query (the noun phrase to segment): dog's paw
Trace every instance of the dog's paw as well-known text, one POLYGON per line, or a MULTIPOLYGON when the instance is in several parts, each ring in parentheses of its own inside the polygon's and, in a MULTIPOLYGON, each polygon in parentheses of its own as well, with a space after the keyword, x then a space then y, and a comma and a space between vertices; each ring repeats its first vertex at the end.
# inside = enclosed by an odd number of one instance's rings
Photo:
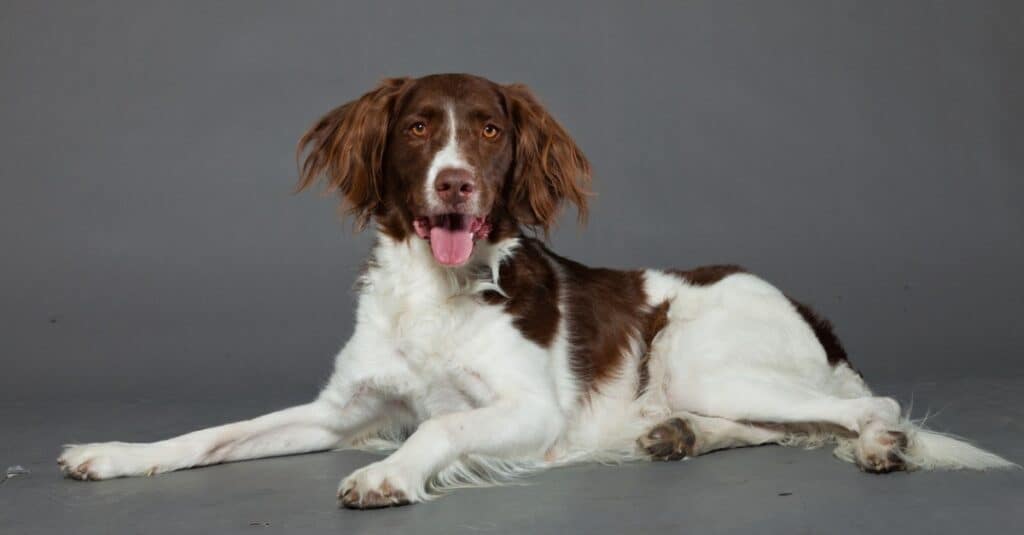
POLYGON ((96 481, 127 476, 152 475, 162 470, 150 459, 151 455, 146 455, 145 448, 151 445, 116 442, 109 442, 67 446, 57 461, 59 468, 66 477, 84 481, 96 481))
POLYGON ((346 508, 357 509, 373 509, 406 505, 419 501, 422 494, 423 482, 414 482, 393 464, 385 460, 367 466, 355 471, 341 482, 338 492, 339 505, 346 508))
POLYGON ((654 427, 645 435, 640 437, 637 441, 639 448, 650 456, 653 460, 672 461, 694 456, 696 452, 695 445, 696 437, 689 424, 684 420, 677 417, 668 420, 654 427))
POLYGON ((856 463, 860 469, 868 473, 881 474, 912 469, 905 459, 905 454, 909 446, 909 438, 906 433, 877 426, 872 426, 862 432, 855 447, 855 457, 856 463))

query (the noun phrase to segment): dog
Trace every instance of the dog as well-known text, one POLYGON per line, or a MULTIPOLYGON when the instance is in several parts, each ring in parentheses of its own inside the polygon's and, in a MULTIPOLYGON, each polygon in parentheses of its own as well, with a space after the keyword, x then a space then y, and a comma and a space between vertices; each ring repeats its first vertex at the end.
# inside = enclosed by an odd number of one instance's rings
POLYGON ((553 253, 542 240, 566 204, 575 205, 581 220, 586 217, 590 177, 589 162, 568 133, 523 84, 502 85, 469 74, 387 79, 360 98, 326 113, 299 141, 300 191, 322 182, 339 194, 360 228, 375 226, 378 237, 359 284, 355 332, 337 356, 333 376, 313 402, 244 421, 206 429, 154 443, 109 442, 66 446, 57 463, 68 478, 91 480, 154 474, 224 462, 342 448, 392 446, 393 453, 343 478, 337 494, 341 506, 362 510, 422 502, 451 487, 494 483, 535 470, 588 460, 680 460, 720 449, 766 444, 815 446, 835 442, 837 456, 873 474, 912 469, 1009 468, 1016 464, 949 436, 925 430, 906 419, 894 398, 875 396, 850 362, 828 320, 737 265, 719 265, 686 270, 616 270, 591 268, 553 253))

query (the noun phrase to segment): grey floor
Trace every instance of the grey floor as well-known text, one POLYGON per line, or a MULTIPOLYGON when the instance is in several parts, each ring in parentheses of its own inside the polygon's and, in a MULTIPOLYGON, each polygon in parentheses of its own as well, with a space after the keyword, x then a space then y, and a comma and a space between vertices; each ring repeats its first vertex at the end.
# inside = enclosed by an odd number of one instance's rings
MULTIPOLYGON (((0 533, 317 533, 676 533, 993 533, 1018 532, 1024 524, 1024 471, 993 473, 920 473, 873 476, 833 459, 827 450, 805 451, 773 446, 721 452, 685 462, 608 466, 591 465, 555 470, 529 478, 524 485, 485 489, 459 490, 434 502, 390 510, 363 512, 336 509, 334 489, 342 476, 375 458, 371 453, 344 451, 237 463, 144 478, 87 483, 61 479, 53 463, 60 444, 68 441, 149 440, 274 409, 285 400, 225 401, 158 403, 153 401, 21 404, 1 408, 0 464, 25 466, 31 473, 0 483, 0 533)), ((1024 377, 993 380, 967 379, 885 385, 877 390, 914 402, 918 414, 931 409, 933 428, 958 432, 1016 461, 1024 460, 1024 377)))

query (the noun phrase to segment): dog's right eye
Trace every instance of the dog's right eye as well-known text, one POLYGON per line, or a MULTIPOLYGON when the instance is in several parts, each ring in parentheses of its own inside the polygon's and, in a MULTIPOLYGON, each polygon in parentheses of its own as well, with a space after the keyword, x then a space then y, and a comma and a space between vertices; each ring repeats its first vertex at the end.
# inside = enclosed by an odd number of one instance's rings
POLYGON ((426 127, 425 123, 421 122, 416 122, 409 128, 409 132, 418 137, 424 137, 426 134, 426 127))

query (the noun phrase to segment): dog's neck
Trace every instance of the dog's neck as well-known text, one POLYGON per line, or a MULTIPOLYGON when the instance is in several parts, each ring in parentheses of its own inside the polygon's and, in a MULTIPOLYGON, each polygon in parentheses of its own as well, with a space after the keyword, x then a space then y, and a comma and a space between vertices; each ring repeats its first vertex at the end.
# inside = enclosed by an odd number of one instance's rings
POLYGON ((492 243, 488 240, 477 241, 469 261, 459 267, 446 267, 438 263, 433 256, 428 242, 414 235, 408 235, 402 239, 396 239, 383 232, 379 232, 362 284, 371 286, 376 292, 384 290, 383 284, 391 288, 387 291, 414 291, 423 295, 434 295, 443 299, 459 296, 467 296, 491 290, 504 294, 500 287, 499 270, 502 262, 508 260, 520 243, 520 236, 504 238, 492 243))

